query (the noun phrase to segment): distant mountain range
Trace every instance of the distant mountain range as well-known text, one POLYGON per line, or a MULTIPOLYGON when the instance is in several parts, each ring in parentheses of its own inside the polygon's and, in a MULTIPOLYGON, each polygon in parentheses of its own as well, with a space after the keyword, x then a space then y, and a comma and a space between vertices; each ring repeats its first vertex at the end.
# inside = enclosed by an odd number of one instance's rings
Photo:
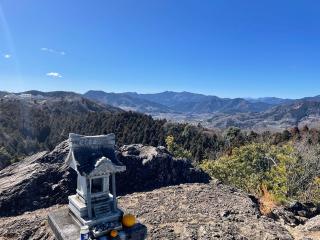
POLYGON ((89 111, 98 112, 102 111, 111 113, 125 110, 135 111, 151 115, 155 118, 159 118, 177 122, 187 122, 193 124, 200 124, 206 127, 223 129, 232 126, 240 127, 244 129, 265 130, 281 130, 295 126, 299 126, 308 125, 312 127, 316 127, 320 126, 320 96, 301 98, 303 99, 286 99, 271 97, 259 98, 255 99, 251 98, 221 98, 214 96, 185 92, 176 92, 168 91, 160 93, 150 94, 139 94, 134 92, 114 93, 109 93, 102 91, 95 91, 91 90, 82 95, 77 93, 59 91, 51 92, 29 91, 21 93, 16 93, 0 92, 1 101, 11 100, 22 101, 32 104, 35 100, 37 103, 34 107, 48 107, 57 111, 68 112, 87 112, 89 111))
POLYGON ((289 103, 295 100, 293 99, 285 99, 273 97, 265 97, 263 98, 249 98, 245 99, 253 103, 259 103, 257 102, 265 103, 273 105, 277 105, 287 103, 289 103))
POLYGON ((220 98, 215 96, 211 96, 186 92, 174 92, 168 91, 160 93, 150 94, 141 94, 129 92, 123 93, 108 93, 101 91, 93 91, 91 90, 84 94, 84 96, 90 99, 121 108, 128 109, 145 113, 153 113, 157 112, 168 113, 184 113, 191 114, 222 113, 258 112, 264 111, 270 108, 273 104, 261 101, 256 101, 256 102, 240 98, 231 99, 229 98, 220 98))
POLYGON ((26 107, 30 107, 34 109, 42 109, 46 108, 64 113, 68 113, 95 112, 107 112, 109 113, 123 111, 116 107, 110 105, 104 104, 98 101, 93 101, 85 97, 80 94, 72 92, 58 91, 48 92, 44 92, 32 90, 33 91, 29 91, 17 93, 0 92, 0 97, 2 105, 7 102, 19 102, 26 107))
POLYGON ((83 97, 105 104, 120 108, 124 110, 130 110, 145 113, 161 112, 162 113, 173 112, 169 107, 155 101, 151 101, 142 97, 138 97, 141 95, 134 93, 108 93, 101 91, 89 91, 83 95, 85 96, 83 97))
POLYGON ((316 126, 320 123, 320 96, 301 98, 303 99, 285 99, 272 97, 258 98, 221 98, 214 96, 185 92, 176 92, 168 91, 160 93, 150 94, 140 94, 132 92, 118 93, 109 93, 101 91, 95 91, 91 90, 84 94, 85 97, 96 101, 126 110, 131 110, 149 114, 157 118, 167 118, 165 119, 181 122, 200 123, 206 127, 215 128, 226 128, 231 126, 235 126, 247 129, 264 130, 280 130, 295 126, 307 125, 316 126))

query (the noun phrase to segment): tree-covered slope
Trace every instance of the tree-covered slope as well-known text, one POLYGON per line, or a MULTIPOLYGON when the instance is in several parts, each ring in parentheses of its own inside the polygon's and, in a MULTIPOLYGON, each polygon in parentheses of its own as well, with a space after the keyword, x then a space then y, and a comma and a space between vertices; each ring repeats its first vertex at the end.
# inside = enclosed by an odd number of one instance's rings
POLYGON ((52 150, 56 144, 66 139, 70 132, 89 135, 102 134, 112 132, 116 134, 118 145, 137 143, 141 143, 156 146, 161 145, 165 145, 165 138, 169 135, 173 135, 180 145, 186 148, 190 149, 195 159, 200 159, 209 151, 217 149, 220 145, 216 135, 212 133, 204 133, 203 129, 182 124, 173 124, 169 123, 164 120, 155 120, 150 116, 132 112, 128 112, 112 107, 98 104, 92 101, 76 95, 72 96, 46 96, 45 98, 33 99, 10 99, 4 98, 0 99, 0 168, 20 159, 25 156, 44 150, 52 150))

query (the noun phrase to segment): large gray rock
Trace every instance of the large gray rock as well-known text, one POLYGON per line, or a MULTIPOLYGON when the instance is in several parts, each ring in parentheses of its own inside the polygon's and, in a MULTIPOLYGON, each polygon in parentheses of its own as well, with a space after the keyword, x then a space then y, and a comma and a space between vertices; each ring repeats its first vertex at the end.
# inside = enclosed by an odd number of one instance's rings
POLYGON ((273 209, 269 216, 273 218, 274 219, 283 222, 283 223, 293 227, 303 224, 309 219, 314 217, 320 214, 320 206, 310 202, 306 203, 302 203, 296 201, 286 206, 280 206, 273 209))
MULTIPOLYGON (((197 183, 166 187, 147 192, 135 193, 120 197, 119 202, 120 207, 127 213, 132 213, 136 215, 139 221, 148 227, 148 239, 171 240, 182 239, 187 240, 191 239, 206 240, 210 239, 247 240, 289 240, 293 239, 289 232, 276 222, 271 219, 261 216, 255 203, 250 199, 246 193, 224 185, 213 182, 209 184, 197 184, 197 183)), ((51 209, 40 210, 15 217, 8 217, 0 219, 2 224, 0 226, 0 237, 17 240, 32 239, 52 239, 52 234, 48 230, 46 222, 47 214, 51 209)))
POLYGON ((41 240, 39 239, 48 240, 55 240, 47 221, 48 212, 58 210, 61 206, 56 205, 49 208, 39 209, 35 211, 31 212, 27 212, 21 215, 9 217, 0 218, 1 223, 0 226, 0 239, 3 240, 11 239, 14 240, 41 240))
POLYGON ((307 222, 303 225, 300 225, 294 228, 289 229, 292 234, 296 240, 319 240, 320 238, 320 215, 317 216, 312 218, 306 221, 307 222))
MULTIPOLYGON (((76 189, 76 174, 73 169, 69 169, 64 162, 69 150, 68 142, 64 141, 51 152, 42 152, 27 158, 0 171, 0 216, 10 216, 37 209, 49 207, 55 204, 60 204, 67 203, 69 195, 74 194, 76 189)), ((209 182, 209 176, 202 171, 194 168, 189 161, 175 159, 162 147, 154 147, 139 145, 128 145, 119 149, 117 156, 127 167, 127 171, 123 174, 117 175, 117 186, 118 194, 124 194, 132 192, 149 190, 164 186, 172 185, 191 182, 209 182)))
POLYGON ((59 145, 50 153, 44 152, 39 153, 27 158, 20 162, 12 165, 0 171, 0 216, 9 216, 40 208, 44 208, 59 203, 66 203, 68 194, 69 196, 75 191, 76 185, 76 173, 68 170, 67 166, 64 163, 64 159, 68 152, 68 142, 64 142, 59 145))
POLYGON ((209 184, 186 184, 158 189, 151 192, 141 193, 136 193, 124 196, 119 199, 119 204, 128 212, 135 214, 140 221, 147 226, 150 239, 164 239, 168 240, 183 239, 237 239, 268 240, 293 239, 287 230, 271 219, 261 215, 256 204, 244 192, 216 182, 212 182, 209 184))
POLYGON ((127 193, 144 191, 171 185, 175 185, 183 183, 208 183, 210 179, 208 175, 202 171, 193 167, 190 161, 183 159, 174 159, 171 155, 164 147, 160 147, 144 146, 140 144, 134 144, 132 145, 126 145, 120 148, 118 152, 118 159, 127 167, 127 171, 120 174, 117 178, 117 190, 122 194, 127 193))

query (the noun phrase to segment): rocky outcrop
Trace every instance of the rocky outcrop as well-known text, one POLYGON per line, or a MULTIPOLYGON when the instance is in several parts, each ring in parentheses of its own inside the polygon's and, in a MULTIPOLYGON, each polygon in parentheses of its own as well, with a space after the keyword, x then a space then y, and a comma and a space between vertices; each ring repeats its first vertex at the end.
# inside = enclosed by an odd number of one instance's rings
POLYGON ((144 146, 140 144, 135 144, 131 145, 126 145, 120 148, 118 152, 118 159, 127 167, 127 171, 119 175, 117 179, 117 189, 121 194, 135 192, 140 192, 171 185, 175 185, 183 183, 198 183, 209 182, 210 179, 208 175, 202 171, 193 167, 190 161, 183 159, 174 159, 171 155, 164 147, 160 147, 144 146))
POLYGON ((314 217, 320 214, 320 206, 310 202, 308 203, 294 202, 286 206, 280 206, 272 210, 272 211, 269 216, 276 220, 281 221, 285 224, 294 227, 298 225, 303 224, 309 219, 314 217))
POLYGON ((298 229, 299 229, 304 232, 318 232, 319 239, 320 237, 320 215, 317 216, 308 220, 305 224, 298 227, 298 229))
POLYGON ((275 220, 287 229, 292 235, 296 240, 320 240, 320 206, 313 203, 303 203, 295 201, 291 203, 284 206, 279 206, 272 210, 268 216, 275 220))
MULTIPOLYGON (((68 142, 64 141, 51 152, 44 152, 33 155, 18 163, 11 165, 0 172, 0 216, 10 216, 41 208, 46 208, 56 204, 62 204, 67 203, 67 197, 75 192, 76 186, 76 173, 65 165, 65 159, 69 150, 68 142)), ((120 148, 117 154, 119 159, 127 166, 127 171, 123 174, 117 176, 117 185, 118 194, 124 194, 132 192, 149 190, 164 186, 173 185, 182 183, 203 182, 209 182, 209 178, 207 174, 193 167, 189 161, 175 159, 162 147, 154 147, 139 145, 128 145, 120 148)))
POLYGON ((48 212, 53 211, 62 207, 58 205, 56 205, 49 208, 40 209, 32 212, 27 212, 23 214, 18 216, 10 217, 0 218, 1 223, 0 226, 0 239, 3 240, 11 239, 18 240, 41 240, 39 239, 47 240, 55 240, 47 221, 48 212))
MULTIPOLYGON (((135 214, 139 220, 148 227, 148 231, 149 239, 169 240, 184 239, 196 239, 200 240, 209 239, 244 239, 248 240, 267 239, 288 240, 293 239, 287 230, 271 219, 260 215, 256 205, 244 192, 235 189, 212 181, 210 184, 185 184, 157 189, 149 192, 135 193, 123 196, 119 198, 119 205, 125 212, 135 214)), ((46 227, 46 223, 47 211, 51 211, 53 208, 43 210, 39 210, 16 217, 1 218, 2 223, 0 227, 0 237, 11 239, 50 239, 52 236, 46 227)))
POLYGON ((261 216, 256 204, 249 198, 247 194, 241 191, 218 183, 213 182, 209 184, 187 184, 178 186, 168 187, 144 193, 135 193, 131 195, 121 197, 119 202, 127 212, 131 212, 137 215, 138 219, 142 221, 148 228, 150 239, 246 239, 293 239, 285 229, 269 218, 261 216))
POLYGON ((76 186, 76 173, 72 171, 69 171, 66 165, 64 165, 64 159, 68 152, 68 146, 67 142, 64 142, 59 145, 50 153, 44 152, 39 153, 27 158, 20 162, 12 165, 0 171, 0 216, 9 216, 40 208, 44 208, 59 203, 66 203, 68 195, 72 194, 75 190, 76 186))
POLYGON ((319 240, 320 238, 320 217, 319 215, 306 221, 305 224, 297 226, 298 227, 292 228, 287 227, 290 232, 296 240, 319 240))

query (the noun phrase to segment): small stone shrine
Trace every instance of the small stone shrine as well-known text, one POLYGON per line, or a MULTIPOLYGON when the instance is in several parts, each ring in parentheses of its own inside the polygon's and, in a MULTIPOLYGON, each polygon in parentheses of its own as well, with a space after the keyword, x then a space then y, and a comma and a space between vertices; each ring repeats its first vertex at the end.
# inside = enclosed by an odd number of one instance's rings
POLYGON ((58 240, 67 240, 80 239, 80 228, 86 226, 89 230, 91 239, 117 239, 124 240, 128 239, 135 240, 142 240, 146 238, 146 228, 144 225, 137 223, 132 215, 124 215, 123 211, 117 206, 116 189, 116 173, 125 171, 126 167, 118 161, 114 151, 115 143, 115 134, 95 136, 84 136, 71 133, 69 137, 70 150, 66 160, 66 164, 77 172, 77 185, 76 194, 68 197, 69 203, 67 213, 62 210, 50 213, 49 216, 49 223, 55 235, 58 240))

